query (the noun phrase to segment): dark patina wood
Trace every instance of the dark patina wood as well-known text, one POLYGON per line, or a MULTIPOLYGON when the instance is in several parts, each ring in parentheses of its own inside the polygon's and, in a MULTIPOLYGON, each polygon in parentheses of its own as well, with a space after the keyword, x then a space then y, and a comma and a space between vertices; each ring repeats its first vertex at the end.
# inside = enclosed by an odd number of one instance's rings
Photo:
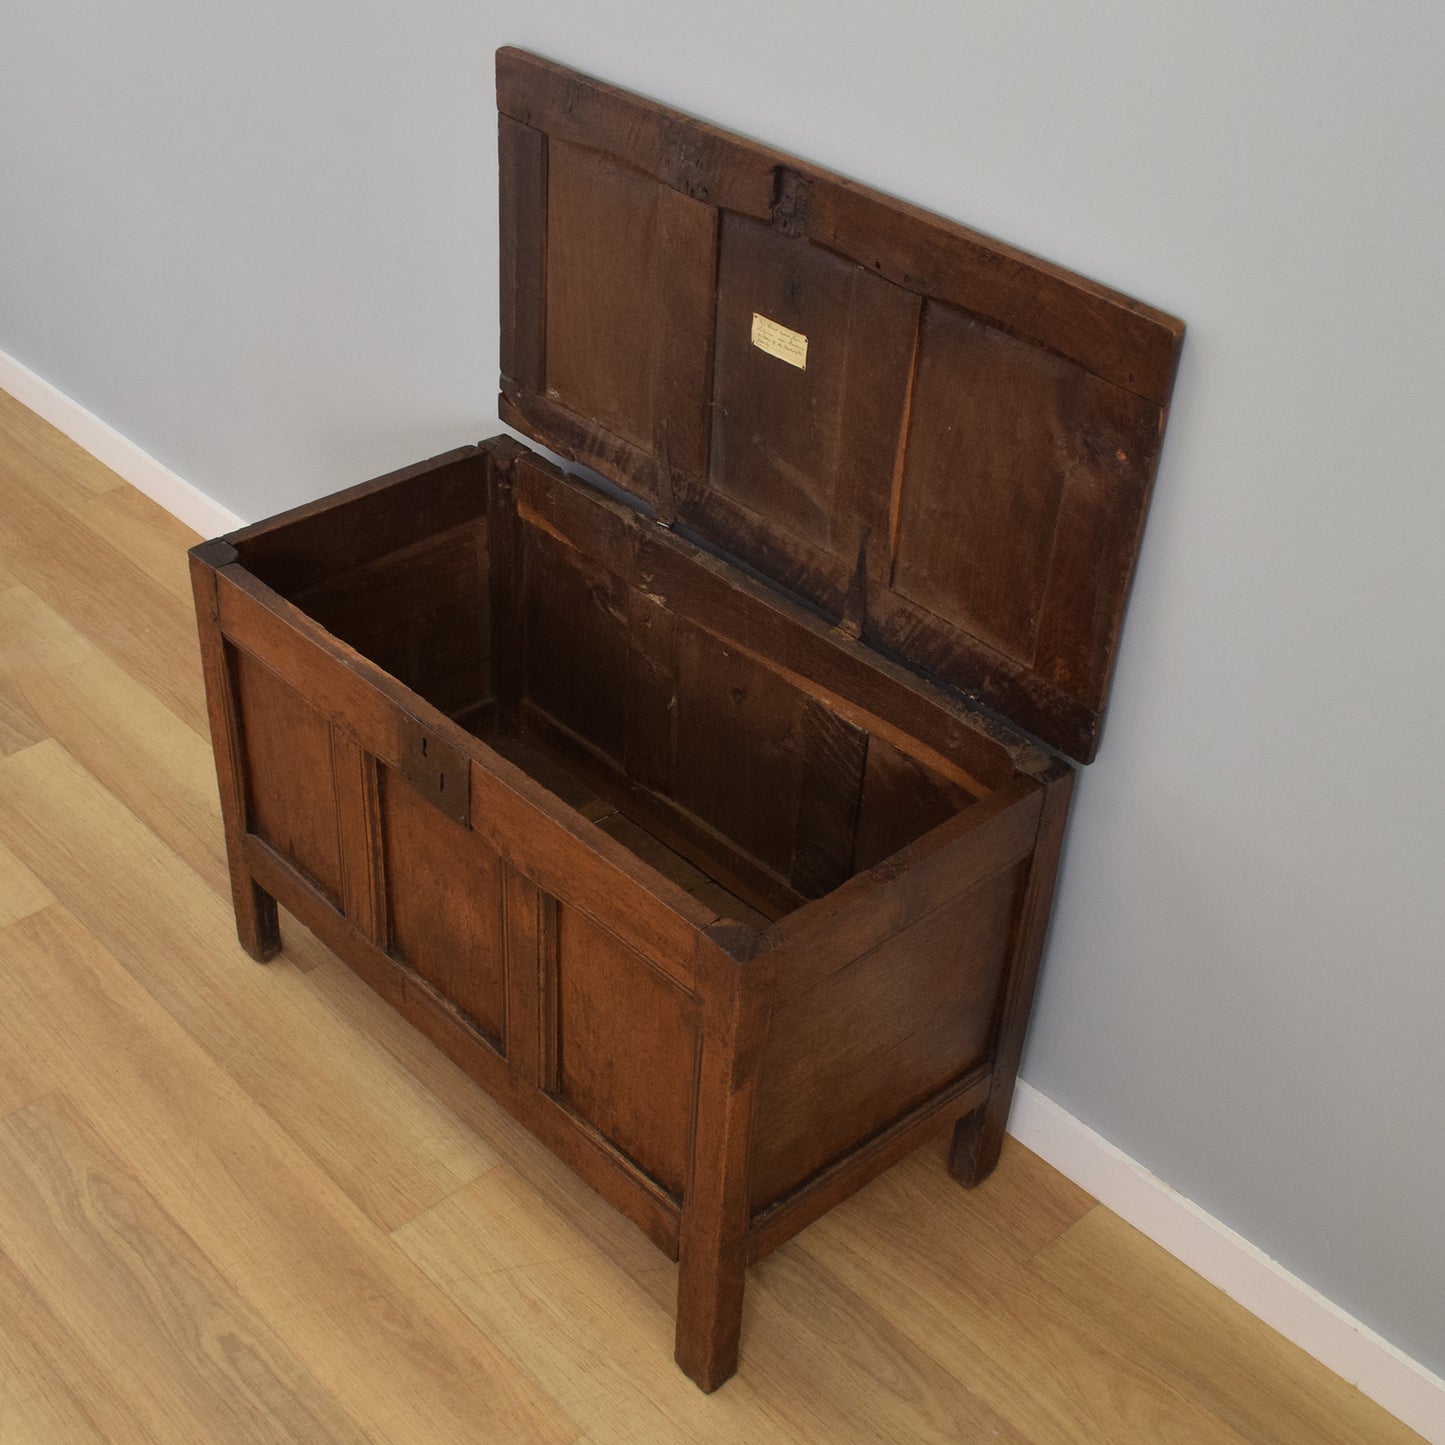
POLYGON ((1157 458, 1182 329, 1180 322, 1054 266, 806 164, 517 51, 498 55, 499 104, 504 116, 503 251, 516 289, 506 298, 511 330, 527 339, 514 374, 503 360, 502 418, 647 500, 661 516, 749 563, 882 649, 967 692, 1067 754, 1087 762, 1095 753, 1120 625, 1157 458), (754 313, 808 338, 805 367, 764 355, 750 340, 754 313))
POLYGON ((1042 742, 1086 760, 1094 749, 1181 331, 1172 319, 974 233, 531 56, 499 54, 503 412, 509 421, 632 495, 609 497, 505 437, 443 455, 194 549, 192 567, 239 937, 254 958, 275 954, 279 901, 679 1264, 677 1359, 705 1390, 736 1369, 745 1269, 950 1120, 958 1121, 950 1168, 972 1185, 996 1162, 1033 995, 1074 771, 1042 742))

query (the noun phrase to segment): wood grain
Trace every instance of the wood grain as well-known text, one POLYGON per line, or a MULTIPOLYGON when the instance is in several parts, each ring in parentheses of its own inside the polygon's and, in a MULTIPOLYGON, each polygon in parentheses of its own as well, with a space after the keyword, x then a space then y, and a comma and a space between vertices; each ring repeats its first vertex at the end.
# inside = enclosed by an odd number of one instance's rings
POLYGON ((91 1355, 97 1371, 114 1379, 137 1423, 156 1436, 271 1442, 278 1437, 329 1442, 362 1442, 365 1438, 336 1400, 295 1359, 266 1324, 251 1312, 189 1237, 172 1221, 63 1095, 52 1095, 0 1119, 0 1225, 7 1262, 35 1289, 60 1276, 86 1280, 87 1288, 49 1297, 63 1324, 91 1355))
POLYGON ((503 418, 555 452, 579 460, 728 557, 741 560, 838 623, 1083 762, 1094 757, 1184 327, 1175 319, 951 222, 537 57, 506 49, 496 57, 505 195, 503 418), (527 357, 545 354, 545 383, 508 374, 524 315, 527 357), (791 361, 754 341, 758 320, 797 338, 791 361), (545 153, 545 201, 536 178, 545 153))
POLYGON ((325 577, 357 569, 428 538, 476 520, 485 508, 487 460, 475 447, 462 447, 377 477, 333 495, 321 503, 307 503, 230 534, 228 539, 238 550, 247 567, 276 589, 287 593, 302 590, 325 577))
MULTIPOLYGON (((1285 1385, 1299 1365, 1299 1351, 1256 1318, 1240 1317, 1237 1306, 1221 1291, 1169 1256, 1109 1210, 1094 1208, 1043 1248, 1034 1261, 1037 1274, 1054 1288, 1078 1301, 1093 1327, 1115 1339, 1143 1366, 1186 1383, 1191 1393, 1254 1445, 1293 1445, 1297 1441, 1336 1439, 1358 1407, 1358 1392, 1346 1382, 1319 1369, 1313 1389, 1301 1393, 1285 1385)), ((1417 1438, 1413 1431, 1386 1417, 1376 1422, 1367 1437, 1374 1445, 1402 1445, 1417 1438)))
POLYGON ((766 147, 523 51, 507 48, 497 55, 498 109, 504 114, 562 140, 613 155, 637 173, 744 217, 783 223, 869 270, 990 318, 1158 402, 1167 400, 1183 326, 1174 318, 1027 253, 766 147), (791 187, 779 187, 779 170, 792 174, 791 187))
MULTIPOLYGON (((228 885, 212 751, 206 737, 181 720, 125 668, 66 621, 26 587, 0 593, 0 697, 13 699, 33 720, 31 742, 52 737, 212 886, 223 893, 228 885)), ((189 581, 185 598, 177 604, 189 609, 189 581)))
POLYGON ((864 1223, 856 1211, 838 1210, 820 1220, 799 1243, 804 1254, 816 1259, 825 1249, 828 1273, 855 1290, 871 1291, 892 1272, 908 1281, 884 1307, 885 1316, 923 1355, 942 1360, 963 1352, 977 1361, 969 1382, 982 1399, 1003 1413, 1032 1442, 1067 1445, 1083 1440, 1188 1438, 1224 1445, 1243 1445, 1250 1437, 1235 1430, 1168 1377, 1153 1374, 1113 1336, 1099 1331, 1075 1298, 1053 1291, 1030 1270, 1019 1268, 1017 1246, 982 1220, 957 1214, 947 1240, 923 1239, 913 1222, 937 1197, 924 1181, 892 1171, 871 1186, 878 1213, 864 1223), (1019 1401, 1006 1380, 1016 1370, 1039 1382, 1039 1395, 1019 1401))
POLYGON ((499 1340, 595 1439, 620 1442, 691 1440, 750 1442, 791 1438, 785 1420, 742 1378, 712 1397, 703 1397, 671 1363, 671 1302, 655 1300, 614 1255, 593 1245, 557 1205, 555 1194, 530 1184, 510 1167, 500 1167, 396 1232, 395 1238, 410 1258, 456 1300, 476 1326, 499 1340), (460 1277, 455 1265, 460 1253, 474 1255, 476 1267, 460 1277), (485 1238, 476 1239, 476 1218, 488 1220, 485 1238))
POLYGON ((547 198, 547 144, 543 133, 499 115, 498 132, 501 326, 500 359, 502 372, 530 390, 539 391, 545 386, 545 290, 547 198))
MULTIPOLYGON (((724 214, 717 281, 717 337, 711 405, 715 417, 706 483, 774 526, 853 562, 867 528, 881 540, 887 532, 886 495, 873 484, 890 472, 899 443, 919 306, 917 297, 836 256, 756 222, 724 214), (802 370, 760 351, 750 336, 755 312, 808 338, 808 366, 802 370)), ((729 550, 743 554, 742 538, 725 537, 729 550)))
POLYGON ((297 589, 292 598, 315 620, 450 716, 457 716, 489 697, 489 664, 485 528, 473 521, 382 555, 363 565, 328 575, 309 587, 297 589))
POLYGON ((650 448, 653 434, 655 371, 653 352, 660 319, 657 274, 659 187, 598 151, 553 140, 547 147, 546 385, 549 392, 580 415, 598 420, 608 430, 639 447, 650 448))
MULTIPOLYGON (((493 1157, 441 1107, 429 1108, 415 1084, 375 1045, 358 1038, 355 1051, 317 1051, 307 1039, 304 1022, 280 1035, 254 1012, 277 994, 264 972, 244 967, 232 944, 228 908, 212 890, 190 887, 191 871, 53 741, 0 761, 0 837, 22 855, 33 870, 225 1067, 234 1071, 267 1109, 329 1162, 339 1181, 378 1221, 394 1225, 490 1166, 493 1157), (426 1148, 418 1153, 418 1105, 429 1118, 426 1148), (151 910, 140 905, 149 898, 172 901, 151 910)), ((292 1000, 303 1014, 311 1012, 303 991, 292 1000)))
POLYGON ((385 769, 381 789, 382 831, 389 875, 397 885, 387 903, 391 922, 390 947, 420 974, 443 989, 492 1040, 501 1041, 504 1014, 502 912, 503 870, 499 858, 473 834, 442 818, 398 774, 385 769))
POLYGON ((43 1442, 47 1445, 99 1445, 136 1436, 137 1428, 133 1416, 90 1352, 61 1321, 6 1254, 0 1253, 0 1292, 7 1304, 0 1316, 0 1379, 3 1383, 3 1411, 0 1415, 0 1439, 20 1445, 43 1442))
POLYGON ((192 685, 195 644, 173 628, 178 603, 173 591, 147 574, 128 554, 76 519, 59 501, 65 490, 52 491, 48 477, 24 469, 11 454, 0 468, 0 508, 5 520, 0 532, 0 563, 81 633, 104 648, 183 721, 201 731, 206 727, 203 701, 192 685))
POLYGON ((1018 895, 1017 870, 1006 870, 907 924, 864 955, 775 1006, 759 1090, 752 1205, 759 1210, 836 1158, 987 1060, 998 1003, 998 984, 1018 895))
POLYGON ((191 586, 184 554, 196 539, 190 528, 130 486, 118 486, 101 493, 68 500, 65 509, 94 534, 124 552, 145 575, 183 603, 190 604, 191 586))
POLYGON ((746 577, 678 537, 648 526, 627 508, 595 493, 589 494, 539 457, 515 464, 515 492, 524 522, 544 524, 554 538, 618 575, 635 569, 646 576, 649 594, 681 618, 706 630, 814 695, 824 697, 853 721, 871 729, 891 726, 892 742, 927 748, 932 756, 949 758, 974 777, 979 792, 1008 778, 1013 764, 1029 770, 1044 754, 1020 745, 1019 738, 875 652, 849 640, 811 612, 746 577))
POLYGON ((17 485, 58 505, 93 500, 126 484, 114 473, 59 430, 39 418, 8 393, 0 392, 0 478, 5 486, 17 485))
POLYGON ((55 900, 46 887, 14 852, 0 843, 0 927, 4 927, 51 904, 55 900))
MULTIPOLYGON (((367 1429, 383 1438, 445 1440, 479 1429, 523 1439, 568 1440, 551 1409, 497 1352, 466 1326, 442 1294, 417 1278, 370 1220, 327 1174, 144 990, 84 928, 61 910, 50 910, 4 932, 6 951, 38 986, 0 994, 18 1037, 44 1046, 49 1086, 74 1099, 208 1258, 319 1381, 367 1418, 367 1429)), ((323 1029, 310 1035, 310 1048, 328 1053, 340 1043, 323 1029)), ((194 1435, 164 1432, 142 1438, 195 1439, 194 1435)), ((0 1043, 0 1064, 17 1044, 0 1043)))
POLYGON ((562 908, 558 923, 557 1000, 558 1093, 677 1198, 683 1196, 686 1146, 690 1137, 698 1022, 694 999, 615 936, 572 908, 562 908))
MULTIPOLYGON (((0 756, 19 750, 43 739, 46 735, 45 730, 24 705, 12 695, 0 694, 0 756)), ((0 598, 8 594, 0 592, 0 598)))
MULTIPOLYGON (((36 736, 0 761, 0 893, 22 916, 0 930, 0 1116, 4 1233, 0 1251, 0 1440, 30 1444, 239 1438, 196 1410, 233 1410, 241 1394, 217 1399, 214 1368, 161 1328, 133 1340, 107 1302, 137 1297, 141 1257, 112 1232, 71 1240, 33 1200, 37 1120, 68 1107, 84 1140, 62 1156, 100 1160, 160 1242, 180 1299, 233 1312, 285 1388, 260 1394, 269 1440, 327 1438, 305 1377, 367 1438, 433 1445, 474 1438, 552 1441, 1097 1440, 1144 1445, 1166 1438, 1393 1445, 1418 1438, 1011 1142, 987 1185, 967 1194, 948 1179, 940 1135, 752 1271, 741 1373, 715 1396, 701 1397, 668 1360, 676 1275, 649 1242, 298 926, 288 924, 285 953, 267 970, 255 969, 228 941, 227 904, 167 821, 192 806, 161 751, 145 752, 118 714, 129 706, 169 707, 121 631, 88 633, 56 559, 21 555, 44 538, 6 533, 5 570, 54 579, 49 595, 6 614, 20 669, 0 675, 0 699, 13 698, 11 678, 57 656, 79 690, 96 677, 95 726, 118 730, 111 762, 97 748, 80 764, 48 737, 70 710, 59 684, 36 736), (380 1171, 392 1183, 384 1196, 359 1181, 380 1171), (73 632, 91 651, 49 651, 73 632), (172 1379, 189 1380, 174 1402, 157 1396, 172 1379)), ((118 481, 0 395, 0 455, 36 507, 115 490, 118 481), (21 428, 55 468, 42 476, 6 428, 21 428)), ((157 649, 184 660, 174 682, 189 693, 205 762, 192 616, 171 587, 151 577, 157 649)), ((134 575, 145 578, 159 549, 138 547, 134 575)))

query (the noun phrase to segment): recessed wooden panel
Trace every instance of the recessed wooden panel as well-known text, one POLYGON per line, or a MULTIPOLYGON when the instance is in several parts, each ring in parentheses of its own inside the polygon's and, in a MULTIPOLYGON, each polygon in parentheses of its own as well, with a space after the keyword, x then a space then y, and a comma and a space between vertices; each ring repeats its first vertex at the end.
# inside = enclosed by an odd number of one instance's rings
POLYGON ((843 883, 854 871, 855 836, 860 812, 870 740, 868 733, 848 722, 821 702, 811 698, 806 704, 803 721, 803 760, 789 882, 805 897, 819 897, 843 883))
POLYGON ((546 435, 553 449, 605 472, 664 512, 670 514, 673 472, 700 478, 706 465, 718 219, 713 205, 649 177, 594 148, 548 137, 502 117, 503 416, 532 435, 546 435))
POLYGON ((490 695, 489 656, 490 644, 485 521, 469 523, 330 578, 297 594, 292 600, 318 622, 444 712, 454 716, 476 706, 490 695))
POLYGON ((556 140, 548 148, 548 184, 546 306, 546 389, 572 410, 595 419, 638 447, 651 448, 652 436, 659 184, 597 152, 556 140))
POLYGON ((916 412, 904 474, 894 582, 898 591, 1018 661, 1031 662, 1063 487, 1061 437, 1056 421, 1060 371, 1052 359, 945 307, 929 306, 922 333, 916 412))
POLYGON ((753 1210, 762 1208, 984 1059, 990 1046, 1021 884, 1021 870, 1014 867, 901 930, 872 951, 774 1010, 754 1115, 753 1210))
POLYGON ((392 951, 473 1019, 500 1048, 504 1022, 503 866, 500 858, 477 837, 434 807, 396 773, 385 769, 381 778, 382 828, 392 951))
POLYGON ((696 1093, 697 1012, 693 998, 652 969, 640 955, 577 910, 563 906, 558 911, 557 1016, 559 1093, 570 1106, 676 1197, 682 1195, 686 1173, 686 1158, 696 1093))
POLYGON ((789 871, 794 841, 805 743, 803 722, 808 700, 803 693, 701 628, 680 625, 676 631, 677 661, 675 797, 681 805, 785 877, 789 871))
POLYGON ((525 694, 537 707, 620 765, 625 757, 629 702, 627 690, 632 649, 628 589, 612 574, 534 526, 523 528, 526 590, 523 604, 525 694))
POLYGON ((1091 707, 1102 703, 1107 660, 1122 608, 1157 446, 1160 409, 1098 379, 1071 362, 1032 347, 948 306, 929 304, 925 313, 900 504, 893 586, 896 593, 1091 707))
POLYGON ((341 902, 340 844, 329 725, 299 694, 247 653, 235 650, 234 657, 247 785, 247 827, 306 873, 336 904, 341 902))
POLYGON ((919 305, 918 298, 804 239, 739 216, 724 215, 721 232, 709 487, 754 513, 771 527, 781 528, 839 557, 851 571, 865 528, 886 546, 888 487, 900 432, 919 305), (755 315, 797 337, 790 361, 768 348, 769 327, 754 338, 755 315))
POLYGON ((487 478, 493 459, 479 448, 468 445, 416 463, 229 534, 226 543, 237 549, 243 567, 291 601, 305 589, 480 519, 486 510, 487 478))
POLYGON ((876 735, 869 742, 854 848, 853 867, 859 871, 872 867, 973 803, 975 796, 876 735))

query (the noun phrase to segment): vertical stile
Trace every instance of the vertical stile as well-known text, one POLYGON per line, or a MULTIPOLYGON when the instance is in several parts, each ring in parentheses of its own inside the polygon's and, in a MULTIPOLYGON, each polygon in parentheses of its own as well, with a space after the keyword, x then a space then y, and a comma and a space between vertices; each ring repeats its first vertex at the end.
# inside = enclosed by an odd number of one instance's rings
POLYGON ((663 288, 657 313, 654 397, 654 443, 658 457, 658 504, 660 520, 673 522, 675 478, 699 483, 706 473, 711 417, 709 402, 714 341, 719 213, 714 206, 664 186, 658 193, 658 278, 663 288))
POLYGON ((499 185, 501 316, 500 349, 501 371, 529 391, 542 391, 545 377, 545 276, 547 200, 547 138, 544 133, 499 114, 499 185))
POLYGON ((511 464, 495 456, 490 459, 488 471, 487 533, 491 628, 491 681, 500 725, 504 728, 516 727, 524 683, 524 642, 521 600, 523 589, 523 563, 511 464))
POLYGON ((504 876, 503 890, 506 1011, 505 1024, 505 1050, 511 1070, 518 1081, 540 1088, 542 1082, 542 1028, 540 1005, 544 947, 543 894, 529 878, 507 865, 504 876))
POLYGON ((557 898, 544 891, 541 895, 537 1012, 538 1034, 538 1084, 545 1093, 554 1095, 559 1091, 560 1068, 560 1034, 558 1000, 559 928, 559 906, 557 898))
POLYGON ((749 1161, 753 1108, 771 1004, 773 958, 770 952, 755 953, 757 935, 725 925, 699 933, 695 962, 701 1019, 696 1112, 681 1219, 676 1342, 676 1362, 705 1392, 714 1390, 736 1371, 749 1233, 749 1161), (736 936, 742 958, 726 950, 736 936))
POLYGON ((343 910, 349 921, 381 950, 389 948, 382 828, 376 760, 362 749, 339 724, 331 724, 331 749, 341 856, 343 910))
POLYGON ((245 770, 234 671, 220 627, 216 569, 236 562, 236 548, 217 539, 195 547, 189 555, 211 735, 217 773, 231 887, 239 940, 250 957, 263 962, 275 956, 281 945, 275 900, 255 883, 242 855, 246 824, 245 770))
POLYGON ((990 1093, 984 1105, 957 1121, 948 1165, 953 1176, 969 1187, 980 1182, 992 1171, 998 1160, 1015 1086, 1049 920, 1063 837, 1076 774, 1067 764, 1057 763, 1044 781, 1045 792, 1026 882, 1015 925, 996 1028, 990 1093))

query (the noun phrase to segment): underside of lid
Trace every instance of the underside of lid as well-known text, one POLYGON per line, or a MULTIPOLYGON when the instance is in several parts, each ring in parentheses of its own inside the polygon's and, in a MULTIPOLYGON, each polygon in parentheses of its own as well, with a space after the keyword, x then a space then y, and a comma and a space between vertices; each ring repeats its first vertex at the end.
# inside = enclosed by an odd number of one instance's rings
POLYGON ((680 527, 809 601, 866 642, 967 693, 1061 751, 1086 762, 1094 755, 1183 331, 1181 322, 975 232, 531 55, 507 49, 497 54, 501 173, 502 419, 548 447, 588 465, 680 527))

